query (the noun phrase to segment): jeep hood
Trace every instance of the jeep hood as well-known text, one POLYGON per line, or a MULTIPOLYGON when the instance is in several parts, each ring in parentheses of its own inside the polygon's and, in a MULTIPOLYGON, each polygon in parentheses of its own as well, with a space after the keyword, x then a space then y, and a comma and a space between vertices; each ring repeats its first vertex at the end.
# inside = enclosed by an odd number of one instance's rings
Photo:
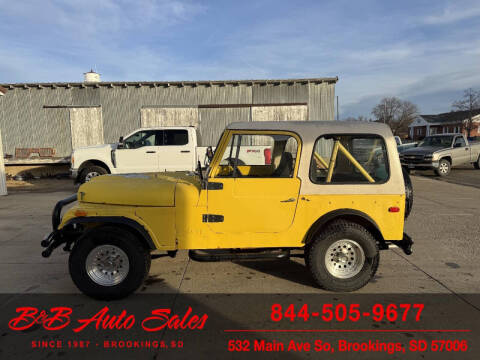
POLYGON ((197 178, 182 172, 174 173, 160 173, 128 174, 106 175, 96 177, 81 186, 78 191, 78 200, 82 202, 118 205, 141 206, 148 206, 171 207, 175 206, 175 198, 178 182, 188 186, 182 186, 182 190, 186 188, 193 192, 197 192, 197 198, 200 191, 200 184, 197 178))

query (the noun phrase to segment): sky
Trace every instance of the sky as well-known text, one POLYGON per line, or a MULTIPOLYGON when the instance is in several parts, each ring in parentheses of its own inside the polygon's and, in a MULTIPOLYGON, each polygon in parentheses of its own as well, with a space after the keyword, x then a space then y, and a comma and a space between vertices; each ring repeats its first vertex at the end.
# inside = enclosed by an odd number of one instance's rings
POLYGON ((480 0, 446 0, 424 1, 420 0, 310 1, 259 0, 255 1, 125 0, 0 0, 0 83, 37 82, 81 82, 84 73, 92 68, 101 74, 102 81, 158 81, 305 78, 339 76, 335 94, 339 96, 340 118, 361 116, 372 117, 371 110, 384 96, 395 96, 414 102, 424 115, 450 111, 452 102, 462 96, 463 90, 471 87, 480 91, 480 0))

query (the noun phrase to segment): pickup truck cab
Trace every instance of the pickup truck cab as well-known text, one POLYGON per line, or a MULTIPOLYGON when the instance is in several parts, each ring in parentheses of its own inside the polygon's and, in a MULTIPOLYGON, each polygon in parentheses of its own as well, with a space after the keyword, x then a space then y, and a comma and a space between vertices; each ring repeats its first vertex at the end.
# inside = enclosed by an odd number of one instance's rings
POLYGON ((473 164, 476 169, 480 169, 480 143, 474 143, 470 144, 463 134, 442 134, 440 135, 433 135, 425 137, 415 148, 408 149, 400 153, 400 158, 402 166, 409 170, 433 170, 438 176, 447 176, 450 172, 452 168, 466 165, 473 164))
MULTIPOLYGON (((192 127, 151 127, 149 128, 140 128, 125 136, 120 138, 118 143, 93 146, 78 148, 73 151, 71 158, 71 176, 77 183, 86 183, 94 177, 107 174, 146 173, 181 171, 194 171, 199 161, 203 164, 207 161, 206 157, 207 147, 198 147, 196 129, 192 127)), ((264 164, 269 161, 271 155, 265 146, 251 146, 242 150, 240 161, 253 161, 257 164, 264 164)))
POLYGON ((319 286, 330 291, 352 291, 367 285, 379 267, 379 251, 394 243, 410 255, 413 242, 404 232, 404 221, 411 209, 413 193, 408 175, 402 171, 394 138, 388 126, 375 123, 323 122, 317 121, 299 122, 281 121, 232 123, 225 129, 205 176, 189 172, 111 175, 97 177, 79 187, 78 193, 57 203, 52 216, 53 231, 41 242, 44 257, 48 257, 56 247, 65 244, 63 249, 70 252, 69 267, 72 280, 81 291, 94 298, 113 299, 127 296, 140 286, 149 272, 151 259, 169 255, 174 257, 179 250, 188 250, 191 259, 197 261, 221 261, 248 259, 284 259, 293 256, 303 257, 308 269, 319 286), (271 160, 260 165, 253 160, 240 161, 240 154, 254 146, 262 146, 271 150, 271 160), (61 216, 62 207, 74 202, 72 206, 61 216), (158 250, 165 254, 150 253, 158 250))

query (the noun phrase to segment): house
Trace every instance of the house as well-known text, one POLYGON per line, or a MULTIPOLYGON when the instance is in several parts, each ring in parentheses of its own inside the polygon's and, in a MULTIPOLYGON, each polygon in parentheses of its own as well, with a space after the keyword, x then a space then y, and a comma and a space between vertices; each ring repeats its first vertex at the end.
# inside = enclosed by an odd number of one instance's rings
MULTIPOLYGON (((453 111, 451 112, 434 115, 419 115, 409 126, 409 137, 415 140, 420 140, 429 135, 448 133, 463 133, 467 136, 467 128, 470 112, 468 111, 453 111)), ((480 136, 480 131, 479 127, 480 123, 480 109, 472 110, 472 128, 470 134, 471 137, 480 136)))

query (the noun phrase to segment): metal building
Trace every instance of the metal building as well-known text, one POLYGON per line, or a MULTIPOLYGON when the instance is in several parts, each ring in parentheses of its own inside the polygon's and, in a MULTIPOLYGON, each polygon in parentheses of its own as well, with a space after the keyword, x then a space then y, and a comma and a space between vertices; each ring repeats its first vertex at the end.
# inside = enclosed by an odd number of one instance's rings
POLYGON ((192 125, 198 129, 200 146, 215 145, 226 124, 237 121, 298 120, 334 120, 334 90, 338 78, 313 78, 309 79, 159 82, 107 82, 87 81, 80 83, 27 83, 3 85, 8 91, 0 102, 0 129, 3 135, 3 152, 13 156, 21 150, 34 148, 53 151, 55 157, 69 156, 73 148, 84 146, 114 142, 119 138, 140 127, 170 125, 192 125))
MULTIPOLYGON (((3 148, 2 141, 2 132, 0 127, 0 196, 5 195, 7 195, 6 176, 4 164, 3 148)), ((1 101, 3 97, 6 92, 6 89, 0 86, 0 120, 3 116, 3 114, 1 110, 1 101)))

